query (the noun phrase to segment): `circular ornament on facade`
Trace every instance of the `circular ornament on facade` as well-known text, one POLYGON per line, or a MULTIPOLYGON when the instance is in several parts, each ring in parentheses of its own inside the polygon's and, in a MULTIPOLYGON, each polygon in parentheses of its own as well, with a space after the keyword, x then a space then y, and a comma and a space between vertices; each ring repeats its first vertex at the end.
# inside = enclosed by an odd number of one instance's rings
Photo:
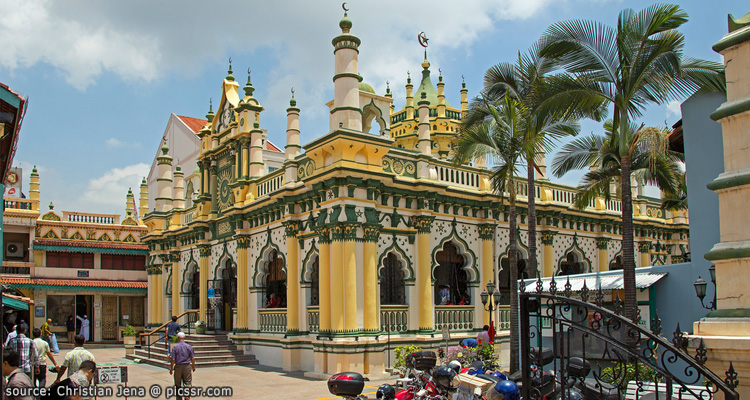
POLYGON ((404 168, 403 162, 399 160, 395 160, 393 163, 393 170, 396 174, 401 175, 403 174, 404 168))
POLYGON ((241 118, 240 121, 240 126, 244 126, 244 118, 241 118))
POLYGON ((312 163, 308 163, 306 167, 306 170, 307 176, 311 176, 313 173, 313 167, 312 163))
POLYGON ((406 172, 409 174, 411 174, 415 172, 415 165, 412 163, 407 163, 405 167, 406 172))

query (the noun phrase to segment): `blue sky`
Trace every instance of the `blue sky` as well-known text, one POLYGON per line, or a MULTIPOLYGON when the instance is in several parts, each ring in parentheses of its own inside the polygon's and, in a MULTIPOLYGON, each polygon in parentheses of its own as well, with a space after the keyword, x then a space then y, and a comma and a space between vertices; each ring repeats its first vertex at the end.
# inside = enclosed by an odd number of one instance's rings
MULTIPOLYGON (((288 1, 266 2, 236 1, 207 2, 166 0, 157 2, 141 0, 122 2, 0 0, 0 81, 29 98, 29 109, 23 124, 14 164, 24 168, 24 191, 28 190, 28 173, 37 164, 41 178, 41 199, 44 211, 51 200, 58 210, 85 211, 123 214, 127 188, 133 186, 135 193, 157 150, 170 113, 203 118, 210 98, 217 104, 228 58, 232 57, 235 77, 244 84, 249 66, 257 97, 266 108, 261 117, 261 126, 268 129, 270 140, 283 147, 285 140, 285 113, 292 86, 301 111, 302 143, 306 143, 326 133, 328 125, 326 102, 332 98, 333 55, 330 40, 340 31, 341 3, 332 1, 288 1)), ((397 109, 403 106, 407 70, 417 75, 424 54, 415 37, 424 30, 430 38, 429 56, 434 74, 441 67, 449 103, 458 105, 461 76, 465 75, 470 97, 480 90, 484 71, 496 62, 512 62, 519 51, 524 51, 554 22, 566 19, 594 19, 614 26, 619 11, 626 7, 641 9, 653 3, 648 1, 560 0, 369 1, 349 1, 352 32, 361 38, 359 73, 381 94, 385 91, 385 81, 390 81, 397 109)), ((686 35, 686 55, 718 61, 722 60, 710 47, 726 33, 728 12, 740 17, 750 10, 746 1, 730 0, 710 1, 680 1, 691 20, 680 30, 686 35)), ((642 121, 649 125, 670 126, 679 119, 679 107, 675 104, 649 107, 642 121)), ((583 134, 599 130, 598 123, 583 121, 583 134)), ((576 184, 581 174, 570 174, 560 181, 576 184)))

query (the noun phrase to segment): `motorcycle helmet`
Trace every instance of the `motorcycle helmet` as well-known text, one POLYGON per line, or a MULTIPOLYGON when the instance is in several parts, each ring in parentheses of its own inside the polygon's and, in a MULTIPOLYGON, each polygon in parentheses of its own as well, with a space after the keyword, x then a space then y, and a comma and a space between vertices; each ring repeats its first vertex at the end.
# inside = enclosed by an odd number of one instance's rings
POLYGON ((457 374, 459 374, 461 370, 461 366, 462 367, 460 362, 456 360, 454 360, 448 363, 448 367, 452 369, 457 374))
POLYGON ((585 400, 585 398, 581 391, 575 388, 569 388, 564 391, 567 393, 561 393, 557 395, 555 399, 558 400, 566 399, 567 400, 585 400))
POLYGON ((508 377, 504 374, 501 372, 493 372, 490 374, 500 379, 501 380, 508 380, 508 377))
POLYGON ((447 366, 441 366, 435 370, 432 375, 432 379, 436 386, 444 390, 452 389, 452 382, 456 374, 455 371, 447 366))
POLYGON ((394 388, 389 384, 382 384, 378 389, 376 393, 376 398, 384 400, 394 400, 396 397, 396 392, 394 388))
POLYGON ((517 400, 520 400, 520 392, 518 386, 512 381, 508 380, 504 380, 499 382, 489 391, 490 393, 489 399, 517 400))
POLYGON ((478 361, 475 361, 471 364, 469 369, 468 374, 473 375, 482 374, 484 369, 484 362, 480 360, 476 360, 478 361))

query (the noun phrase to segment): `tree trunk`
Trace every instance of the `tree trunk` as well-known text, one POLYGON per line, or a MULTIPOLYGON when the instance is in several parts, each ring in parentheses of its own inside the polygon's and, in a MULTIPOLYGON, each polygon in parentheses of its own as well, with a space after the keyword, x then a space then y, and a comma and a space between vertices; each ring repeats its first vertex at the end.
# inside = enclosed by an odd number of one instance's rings
POLYGON ((527 164, 528 178, 527 176, 528 184, 528 250, 529 252, 527 265, 529 276, 532 271, 538 276, 542 276, 537 266, 536 224, 535 193, 535 185, 534 166, 532 161, 528 161, 527 164))
POLYGON ((634 245, 633 224, 633 211, 631 185, 630 177, 631 171, 631 163, 630 156, 621 156, 621 189, 622 211, 622 254, 623 272, 624 294, 625 294, 624 305, 625 317, 635 322, 637 318, 637 307, 635 275, 634 245))
POLYGON ((509 214, 509 251, 510 287, 510 373, 517 372, 519 364, 519 330, 518 289, 517 250, 517 245, 516 232, 517 230, 515 201, 511 198, 509 214))

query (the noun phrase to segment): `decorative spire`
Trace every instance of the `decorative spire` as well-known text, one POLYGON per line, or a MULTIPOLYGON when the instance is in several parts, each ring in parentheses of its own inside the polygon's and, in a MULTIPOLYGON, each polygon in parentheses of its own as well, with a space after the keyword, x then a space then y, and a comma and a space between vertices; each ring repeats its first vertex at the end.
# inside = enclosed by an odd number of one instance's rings
POLYGON ((410 71, 407 71, 407 84, 411 84, 411 82, 410 71))
POLYGON ((228 74, 225 79, 229 81, 234 81, 235 79, 233 75, 232 65, 232 61, 231 56, 229 59, 229 63, 228 74))
POLYGON ((340 27, 342 31, 342 33, 347 34, 350 32, 352 26, 352 22, 348 17, 347 13, 349 10, 346 6, 347 2, 343 2, 342 7, 345 12, 344 11, 344 16, 341 20, 339 24, 340 27))
POLYGON ((430 63, 427 58, 427 54, 426 49, 425 47, 424 54, 424 60, 421 65, 425 70, 429 68, 431 64, 430 63))
POLYGON ((163 154, 163 155, 167 155, 169 148, 166 143, 160 148, 163 154))
POLYGON ((214 114, 212 110, 212 100, 210 97, 209 105, 210 103, 210 107, 208 113, 206 114, 206 118, 210 124, 212 121, 214 117, 214 114))
POLYGON ((53 202, 50 202, 49 207, 50 211, 54 210, 54 207, 53 202))
POLYGON ((441 84, 443 79, 442 75, 442 71, 441 68, 437 69, 439 70, 439 81, 441 84))
POLYGON ((389 81, 386 81, 386 96, 391 96, 390 90, 389 81))
POLYGON ((247 82, 244 88, 243 89, 247 97, 252 97, 252 95, 255 89, 254 88, 251 83, 251 70, 248 66, 248 77, 247 82))
POLYGON ((291 93, 290 106, 292 107, 296 107, 296 100, 294 96, 294 92, 295 93, 293 86, 291 89, 291 93))
POLYGON ((464 88, 465 90, 466 86, 464 75, 462 75, 462 88, 464 88))

